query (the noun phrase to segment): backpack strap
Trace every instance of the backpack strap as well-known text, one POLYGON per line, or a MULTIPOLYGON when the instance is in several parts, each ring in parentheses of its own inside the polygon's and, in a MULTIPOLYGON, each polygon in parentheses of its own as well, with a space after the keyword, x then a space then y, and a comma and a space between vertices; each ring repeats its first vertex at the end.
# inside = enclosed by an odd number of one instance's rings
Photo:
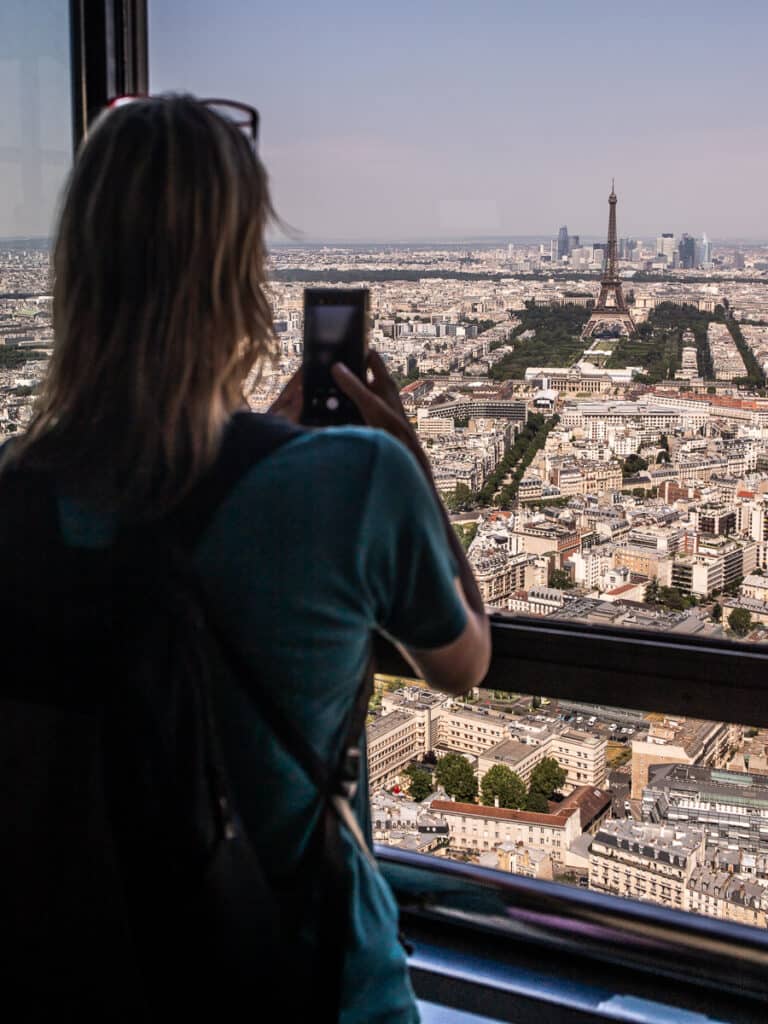
MULTIPOLYGON (((344 964, 351 920, 349 872, 346 865, 340 827, 343 823, 374 870, 379 868, 350 803, 360 781, 363 730, 373 687, 374 665, 372 654, 367 664, 347 720, 340 762, 330 767, 320 757, 265 685, 259 689, 257 707, 268 727, 313 783, 323 802, 315 849, 321 856, 321 865, 318 945, 314 971, 315 1009, 318 1022, 337 1022, 341 1006, 344 964)), ((235 417, 228 429, 217 464, 165 525, 187 550, 194 546, 225 496, 254 463, 301 431, 280 419, 245 414, 235 417)), ((239 649, 209 614, 209 624, 236 686, 254 675, 239 649)), ((215 726, 210 722, 211 731, 215 736, 215 726)))
MULTIPOLYGON (((243 412, 235 415, 228 425, 217 461, 192 492, 162 523, 162 532, 188 550, 199 540, 219 506, 242 477, 257 463, 287 442, 305 432, 281 417, 243 412)), ((289 753, 297 760, 318 790, 329 799, 337 795, 351 799, 358 777, 361 735, 372 689, 373 674, 369 664, 360 685, 348 720, 342 762, 332 770, 318 756, 291 719, 273 699, 266 688, 259 693, 259 706, 269 726, 289 753)), ((232 641, 209 615, 209 624, 237 682, 254 674, 232 641)))
POLYGON ((303 434, 305 430, 280 417, 243 411, 235 414, 231 419, 225 431, 220 451, 215 463, 195 486, 190 495, 163 520, 163 527, 186 548, 192 549, 205 531, 218 507, 244 475, 254 466, 289 441, 303 434))

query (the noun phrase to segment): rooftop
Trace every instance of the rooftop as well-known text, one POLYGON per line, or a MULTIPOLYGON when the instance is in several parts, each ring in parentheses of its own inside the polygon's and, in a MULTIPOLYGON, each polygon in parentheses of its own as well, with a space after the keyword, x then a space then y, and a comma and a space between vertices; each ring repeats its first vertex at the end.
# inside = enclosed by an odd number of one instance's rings
POLYGON ((464 803, 455 801, 433 800, 430 807, 434 813, 448 813, 493 820, 545 825, 556 828, 564 828, 567 822, 573 814, 578 813, 576 808, 570 808, 562 809, 554 813, 546 814, 464 803))

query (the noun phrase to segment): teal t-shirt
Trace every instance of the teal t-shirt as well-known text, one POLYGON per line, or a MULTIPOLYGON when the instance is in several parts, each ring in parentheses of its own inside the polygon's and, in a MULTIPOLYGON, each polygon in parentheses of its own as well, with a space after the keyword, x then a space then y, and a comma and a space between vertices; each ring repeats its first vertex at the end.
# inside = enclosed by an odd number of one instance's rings
MULTIPOLYGON (((467 621, 453 581, 457 573, 435 497, 413 455, 389 434, 367 428, 345 427, 310 431, 296 437, 252 467, 221 504, 195 551, 196 563, 216 617, 254 671, 252 687, 266 687, 303 732, 319 755, 328 760, 337 757, 344 739, 342 727, 367 663, 371 631, 378 629, 409 647, 436 648, 457 639, 467 621)), ((314 787, 260 719, 257 705, 245 692, 227 693, 222 727, 243 817, 264 839, 268 869, 278 877, 299 862, 313 821, 314 787)), ((343 1024, 410 1024, 419 1019, 403 952, 397 936, 397 906, 387 884, 345 831, 353 894, 352 925, 345 974, 343 1024)), ((108 543, 109 525, 73 500, 62 500, 60 507, 65 537, 73 544, 108 543)))

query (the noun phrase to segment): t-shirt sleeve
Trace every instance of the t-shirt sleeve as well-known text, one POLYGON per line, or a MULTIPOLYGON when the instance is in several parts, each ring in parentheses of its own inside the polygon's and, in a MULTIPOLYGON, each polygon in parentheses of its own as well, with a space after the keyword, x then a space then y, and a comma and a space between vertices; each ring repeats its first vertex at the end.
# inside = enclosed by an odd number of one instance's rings
POLYGON ((363 528, 362 559, 363 580, 372 601, 377 625, 394 639, 408 647, 428 649, 443 646, 457 639, 466 626, 466 614, 455 585, 458 569, 446 537, 444 524, 436 498, 414 456, 400 442, 381 432, 377 437, 377 452, 372 468, 363 528))

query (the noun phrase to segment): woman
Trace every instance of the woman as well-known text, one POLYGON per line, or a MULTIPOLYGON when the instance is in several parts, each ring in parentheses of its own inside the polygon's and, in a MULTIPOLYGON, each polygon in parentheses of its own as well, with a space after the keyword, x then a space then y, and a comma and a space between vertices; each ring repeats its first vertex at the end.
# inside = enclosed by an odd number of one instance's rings
MULTIPOLYGON (((270 305, 266 292, 264 228, 272 212, 265 171, 245 134, 216 109, 189 96, 136 99, 103 113, 80 150, 66 190, 54 250, 54 350, 33 421, 5 455, 6 465, 44 467, 55 480, 60 530, 67 546, 99 548, 110 545, 121 525, 161 519, 180 505, 215 460, 229 421, 246 407, 243 384, 252 368, 275 356, 270 305)), ((437 498, 428 465, 380 358, 372 354, 372 383, 368 388, 339 364, 333 371, 340 387, 356 402, 368 426, 302 431, 251 469, 225 498, 195 549, 195 564, 215 618, 253 671, 254 701, 240 700, 232 730, 240 737, 232 754, 245 824, 266 839, 263 852, 274 878, 285 879, 298 866, 317 798, 315 789, 273 737, 258 713, 258 690, 265 686, 324 761, 338 757, 342 729, 366 664, 372 631, 379 630, 396 642, 428 684, 457 695, 478 684, 487 670, 490 638, 484 608, 468 564, 437 498)), ((396 905, 385 881, 346 831, 345 854, 351 894, 351 920, 339 1019, 346 1024, 416 1021, 418 1015, 398 934, 396 905)), ((301 402, 301 380, 297 374, 271 411, 296 420, 301 402)), ((311 927, 297 951, 297 964, 313 956, 311 927)))

